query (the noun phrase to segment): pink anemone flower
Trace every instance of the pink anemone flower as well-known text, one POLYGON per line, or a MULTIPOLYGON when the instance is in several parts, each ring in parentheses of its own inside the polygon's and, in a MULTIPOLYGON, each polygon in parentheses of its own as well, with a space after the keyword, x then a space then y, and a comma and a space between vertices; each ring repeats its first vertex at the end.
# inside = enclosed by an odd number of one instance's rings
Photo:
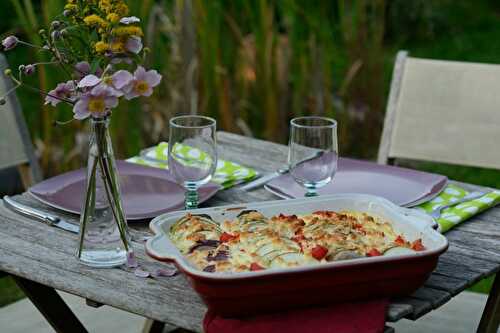
POLYGON ((125 49, 130 52, 136 54, 137 54, 142 50, 143 46, 141 38, 137 36, 132 36, 128 38, 125 44, 125 49))
POLYGON ((125 99, 129 100, 139 96, 144 96, 149 97, 153 92, 153 88, 157 86, 161 82, 162 77, 156 70, 152 70, 146 71, 141 65, 135 70, 133 79, 128 85, 123 88, 123 90, 125 93, 125 99))
POLYGON ((47 96, 45 98, 45 105, 49 104, 55 107, 58 104, 62 101, 70 100, 68 101, 74 101, 75 95, 74 97, 76 86, 74 81, 70 79, 70 81, 59 83, 56 88, 48 92, 47 96))
POLYGON ((78 84, 78 88, 91 88, 99 86, 104 86, 112 90, 115 96, 120 97, 124 95, 124 91, 121 90, 130 84, 134 77, 131 73, 125 70, 120 70, 109 76, 105 76, 100 78, 92 74, 86 75, 78 84))
POLYGON ((115 108, 118 104, 118 97, 115 92, 116 91, 105 85, 98 85, 93 88, 81 96, 79 100, 75 105, 73 109, 75 119, 84 119, 92 115, 93 117, 100 118, 106 116, 112 108, 115 108))

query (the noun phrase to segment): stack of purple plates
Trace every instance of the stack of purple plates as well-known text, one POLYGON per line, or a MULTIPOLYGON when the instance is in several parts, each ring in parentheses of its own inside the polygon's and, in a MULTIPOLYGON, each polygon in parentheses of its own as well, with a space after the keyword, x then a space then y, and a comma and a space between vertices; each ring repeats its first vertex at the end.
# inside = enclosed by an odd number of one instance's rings
MULTIPOLYGON (((174 181, 170 174, 165 170, 121 161, 117 161, 117 166, 120 177, 122 197, 125 213, 128 220, 139 220, 152 218, 169 211, 184 209, 184 189, 174 181)), ((84 168, 53 177, 38 184, 29 189, 30 193, 39 200, 53 207, 69 212, 79 214, 84 201, 85 185, 86 177, 84 168)), ((205 201, 221 189, 221 186, 213 183, 209 183, 199 189, 200 202, 205 201)))

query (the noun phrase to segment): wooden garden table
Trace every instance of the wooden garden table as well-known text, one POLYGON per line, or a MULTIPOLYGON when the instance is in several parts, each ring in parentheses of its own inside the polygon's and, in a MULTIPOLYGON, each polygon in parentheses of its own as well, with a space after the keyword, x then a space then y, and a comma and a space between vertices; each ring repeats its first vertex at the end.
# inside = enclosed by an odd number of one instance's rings
MULTIPOLYGON (((104 269, 89 268, 78 263, 74 256, 77 239, 76 235, 21 216, 5 208, 2 201, 0 207, 0 270, 14 276, 16 281, 57 332, 87 332, 82 325, 66 306, 54 289, 61 290, 87 299, 87 304, 95 306, 108 305, 152 319, 151 332, 166 323, 194 331, 202 331, 201 323, 206 308, 182 274, 170 278, 146 279, 135 277, 132 271, 126 268, 104 269)), ((387 313, 387 322, 393 322, 406 318, 414 320, 439 307, 470 286, 500 270, 500 208, 492 208, 453 229, 446 234, 450 244, 449 250, 441 256, 437 267, 425 284, 412 295, 392 300, 387 313)), ((218 137, 220 158, 237 162, 264 172, 274 171, 286 163, 287 146, 221 132, 218 137)), ((246 193, 234 188, 219 193, 203 205, 208 206, 277 199, 262 188, 246 193)), ((497 275, 477 332, 497 333, 500 314, 500 283, 497 275)), ((165 265, 147 258, 141 239, 149 234, 148 223, 130 222, 130 227, 133 240, 133 246, 140 264, 151 270, 165 265)), ((55 211, 38 202, 26 193, 15 198, 20 201, 50 212, 55 211)), ((485 189, 474 185, 453 182, 467 189, 485 189)), ((77 223, 77 216, 56 212, 69 220, 77 223)))

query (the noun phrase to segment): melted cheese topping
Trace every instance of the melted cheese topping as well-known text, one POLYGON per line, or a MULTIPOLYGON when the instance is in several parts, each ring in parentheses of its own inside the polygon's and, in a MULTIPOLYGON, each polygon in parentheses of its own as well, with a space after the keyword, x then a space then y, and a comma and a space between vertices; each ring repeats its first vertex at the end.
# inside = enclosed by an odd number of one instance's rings
POLYGON ((390 223, 378 217, 359 212, 347 211, 341 212, 321 211, 299 216, 282 214, 268 218, 256 211, 245 211, 232 221, 225 221, 219 224, 206 215, 194 215, 188 214, 175 223, 170 230, 170 238, 194 266, 208 272, 235 272, 326 263, 330 261, 353 259, 361 257, 382 255, 388 250, 395 247, 402 247, 418 251, 425 250, 420 239, 411 243, 405 240, 402 235, 396 234, 390 223))

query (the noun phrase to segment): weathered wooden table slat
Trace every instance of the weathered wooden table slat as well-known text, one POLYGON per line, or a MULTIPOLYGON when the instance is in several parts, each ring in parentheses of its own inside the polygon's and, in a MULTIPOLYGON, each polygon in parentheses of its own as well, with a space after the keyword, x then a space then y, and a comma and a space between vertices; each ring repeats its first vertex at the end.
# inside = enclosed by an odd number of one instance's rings
MULTIPOLYGON (((141 279, 134 276, 133 272, 125 268, 109 269, 104 270, 89 268, 79 264, 74 258, 76 235, 50 227, 7 210, 1 202, 0 207, 0 270, 92 300, 157 320, 195 331, 201 331, 201 323, 206 307, 181 274, 171 278, 141 279)), ((416 319, 443 304, 475 282, 498 271, 500 266, 500 208, 493 208, 475 217, 446 234, 450 242, 450 248, 441 258, 436 270, 422 287, 411 295, 392 301, 387 314, 387 321, 396 321, 402 318, 416 319)), ((282 145, 243 137, 227 133, 218 133, 220 158, 241 163, 264 173, 275 170, 286 162, 287 148, 282 145)), ((203 205, 209 206, 278 199, 263 189, 245 193, 235 188, 221 192, 203 205)), ((149 234, 147 223, 129 222, 137 257, 141 265, 150 270, 166 265, 148 258, 144 253, 143 238, 149 234)), ((33 199, 28 193, 15 198, 20 201, 50 212, 54 211, 33 199)), ((76 216, 57 212, 71 222, 78 223, 76 216)), ((461 186, 472 189, 482 188, 468 184, 456 183, 461 186)))

